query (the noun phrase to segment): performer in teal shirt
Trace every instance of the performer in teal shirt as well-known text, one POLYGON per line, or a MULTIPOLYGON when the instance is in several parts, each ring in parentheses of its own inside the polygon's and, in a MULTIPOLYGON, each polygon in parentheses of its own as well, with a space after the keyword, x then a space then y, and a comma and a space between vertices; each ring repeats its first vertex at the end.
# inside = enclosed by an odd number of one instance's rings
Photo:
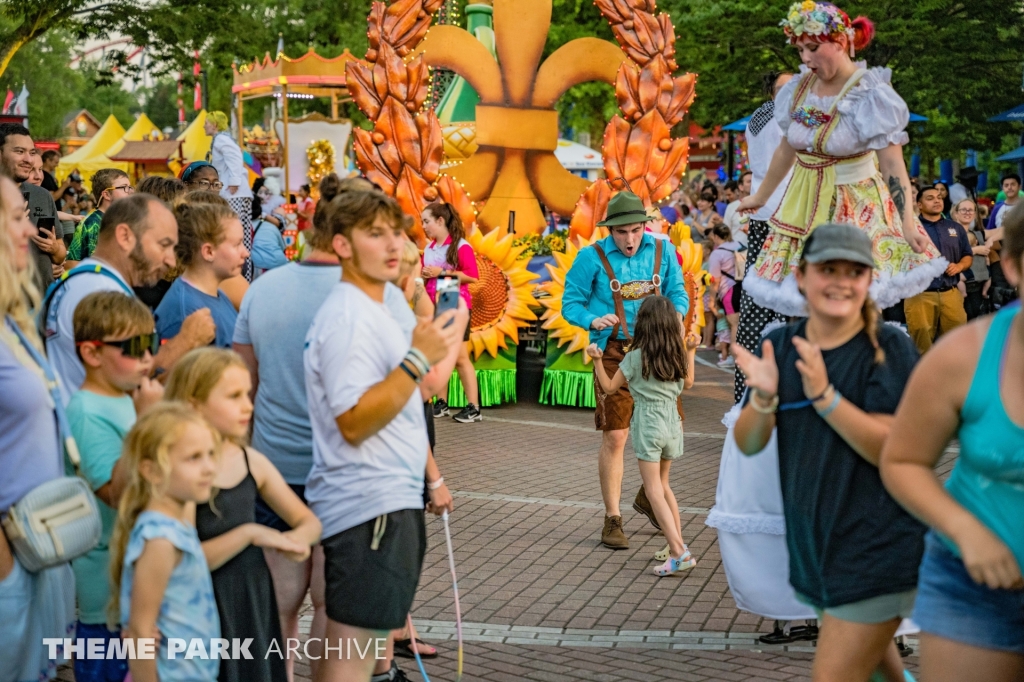
MULTIPOLYGON (((671 244, 645 232, 644 226, 650 219, 641 199, 631 192, 622 191, 610 199, 605 220, 597 224, 609 228, 609 237, 581 250, 565 279, 562 314, 569 323, 588 330, 593 343, 604 349, 603 364, 609 375, 613 377, 629 347, 634 320, 644 298, 657 294, 669 298, 681 316, 686 316, 689 306, 682 273, 671 244)), ((612 549, 628 549, 628 542, 623 532, 619 507, 623 469, 623 453, 634 402, 626 386, 607 396, 595 381, 596 428, 604 433, 599 454, 599 473, 606 514, 601 543, 612 549)), ((633 506, 658 528, 653 511, 641 486, 633 506)))

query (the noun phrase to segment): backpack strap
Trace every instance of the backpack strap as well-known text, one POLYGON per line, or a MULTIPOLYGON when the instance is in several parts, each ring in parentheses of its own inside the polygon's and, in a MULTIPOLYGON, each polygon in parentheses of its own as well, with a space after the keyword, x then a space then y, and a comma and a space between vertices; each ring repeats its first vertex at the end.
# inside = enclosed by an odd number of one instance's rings
POLYGON ((613 339, 617 337, 620 325, 627 342, 631 342, 631 338, 626 321, 626 316, 621 291, 621 282, 617 279, 614 271, 604 251, 600 245, 596 243, 592 245, 601 261, 607 275, 609 279, 609 283, 615 307, 615 311, 618 321, 613 327, 611 337, 613 339))
POLYGON ((135 297, 134 291, 112 270, 101 264, 91 265, 81 265, 64 273, 48 287, 40 307, 38 326, 41 337, 45 339, 50 307, 55 295, 65 284, 69 278, 82 274, 100 274, 115 280, 126 294, 135 297))

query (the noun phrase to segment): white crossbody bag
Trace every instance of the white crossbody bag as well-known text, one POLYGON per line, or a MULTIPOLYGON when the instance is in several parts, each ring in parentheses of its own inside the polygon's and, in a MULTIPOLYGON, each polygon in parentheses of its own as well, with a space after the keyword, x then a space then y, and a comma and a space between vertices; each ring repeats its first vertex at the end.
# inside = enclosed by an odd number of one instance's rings
MULTIPOLYGON (((97 545, 101 535, 102 525, 94 495, 87 482, 77 476, 57 478, 37 486, 9 509, 2 522, 3 529, 17 559, 26 571, 35 572, 66 563, 84 554, 97 545)), ((80 462, 80 456, 66 417, 56 377, 49 362, 25 337, 20 328, 8 316, 7 324, 18 337, 20 343, 44 372, 51 397, 54 402, 60 436, 68 457, 78 473, 80 462)))

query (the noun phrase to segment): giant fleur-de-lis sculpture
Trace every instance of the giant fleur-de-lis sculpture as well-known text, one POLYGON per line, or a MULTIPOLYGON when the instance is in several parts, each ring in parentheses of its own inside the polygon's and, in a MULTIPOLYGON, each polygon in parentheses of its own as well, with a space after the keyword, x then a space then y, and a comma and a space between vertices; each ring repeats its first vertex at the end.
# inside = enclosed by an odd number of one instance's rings
POLYGON ((473 35, 458 26, 433 26, 409 57, 420 57, 430 66, 448 68, 463 77, 481 97, 476 110, 476 140, 480 149, 449 173, 466 189, 472 199, 487 201, 478 219, 484 231, 507 224, 509 211, 516 212, 516 232, 540 232, 545 226, 538 200, 560 214, 570 215, 590 182, 563 169, 553 154, 558 142, 558 118, 554 106, 560 96, 573 85, 595 80, 613 84, 620 67, 629 58, 617 45, 595 38, 580 38, 564 44, 541 63, 552 12, 551 0, 494 0, 494 27, 497 61, 473 35))

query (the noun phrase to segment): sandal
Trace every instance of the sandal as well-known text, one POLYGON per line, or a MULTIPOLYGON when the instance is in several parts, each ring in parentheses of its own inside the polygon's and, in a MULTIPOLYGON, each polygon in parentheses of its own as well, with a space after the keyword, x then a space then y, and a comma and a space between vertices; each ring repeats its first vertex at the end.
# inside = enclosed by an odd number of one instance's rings
POLYGON ((682 557, 677 559, 670 556, 665 563, 654 568, 653 572, 660 577, 664 577, 690 569, 696 566, 696 561, 692 556, 688 550, 682 557))
MULTIPOLYGON (((415 655, 412 649, 412 640, 408 639, 396 640, 394 642, 394 655, 400 657, 414 659, 415 655)), ((416 637, 416 643, 419 653, 421 659, 433 659, 438 657, 438 652, 435 648, 416 637)))
POLYGON ((669 558, 670 554, 670 548, 667 543, 664 548, 654 554, 654 558, 656 561, 663 562, 669 558))

